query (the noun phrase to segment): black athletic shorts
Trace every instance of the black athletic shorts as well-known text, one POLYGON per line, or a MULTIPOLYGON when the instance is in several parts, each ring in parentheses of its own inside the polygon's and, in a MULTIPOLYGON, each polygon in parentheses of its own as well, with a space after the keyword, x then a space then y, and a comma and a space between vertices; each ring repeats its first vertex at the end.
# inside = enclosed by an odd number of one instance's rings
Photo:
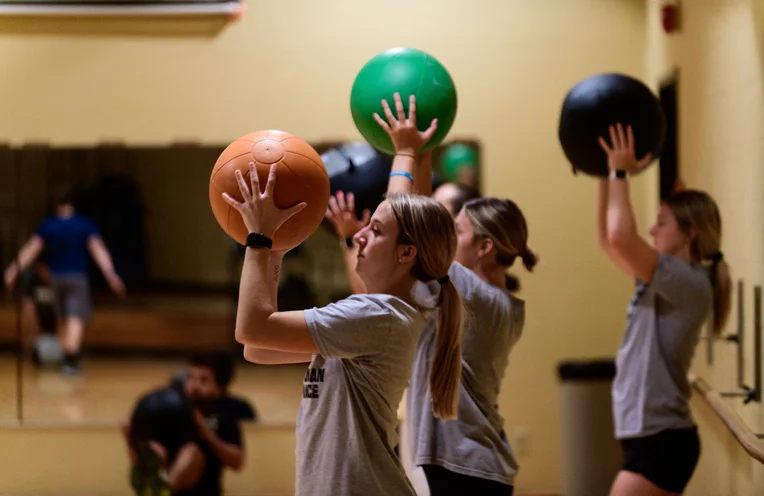
POLYGON ((431 496, 513 496, 513 486, 500 483, 496 481, 460 474, 436 465, 421 465, 427 480, 431 496))
POLYGON ((697 464, 700 454, 700 442, 696 426, 695 428, 667 430, 647 437, 626 439, 621 441, 624 454, 624 461, 623 470, 640 474, 665 491, 681 494, 691 478, 697 464))

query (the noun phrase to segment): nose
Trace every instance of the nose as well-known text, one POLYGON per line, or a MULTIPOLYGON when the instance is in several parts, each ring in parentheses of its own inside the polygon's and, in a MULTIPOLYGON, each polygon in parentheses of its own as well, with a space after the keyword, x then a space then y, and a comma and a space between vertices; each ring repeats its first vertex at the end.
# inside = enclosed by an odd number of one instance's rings
POLYGON ((353 239, 355 243, 362 247, 366 245, 365 231, 368 227, 364 227, 354 235, 353 239))

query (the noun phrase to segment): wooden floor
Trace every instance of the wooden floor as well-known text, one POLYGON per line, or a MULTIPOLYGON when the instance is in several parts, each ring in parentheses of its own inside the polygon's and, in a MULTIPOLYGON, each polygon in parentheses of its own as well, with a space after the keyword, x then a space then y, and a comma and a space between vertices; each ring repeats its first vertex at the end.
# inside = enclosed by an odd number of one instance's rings
MULTIPOLYGON (((83 345, 86 349, 163 352, 172 350, 179 353, 231 346, 234 340, 232 326, 235 311, 232 299, 229 295, 211 294, 148 293, 133 295, 122 301, 107 297, 95 298, 92 319, 84 334, 83 345)), ((18 343, 19 312, 13 301, 6 298, 0 302, 0 344, 18 343)), ((23 325, 24 341, 31 342, 30 330, 23 325)))
MULTIPOLYGON (((19 384, 23 419, 35 422, 112 422, 123 419, 127 415, 141 393, 168 383, 173 374, 185 366, 182 360, 174 360, 113 358, 92 358, 83 360, 84 375, 80 380, 63 376, 56 370, 40 370, 31 363, 23 364, 20 384, 18 380, 16 356, 4 353, 0 358, 0 421, 15 420, 18 416, 19 384)), ((306 365, 260 366, 243 362, 238 366, 237 375, 231 387, 231 393, 244 397, 254 405, 262 423, 279 425, 286 424, 294 425, 302 393, 302 379, 306 365)))

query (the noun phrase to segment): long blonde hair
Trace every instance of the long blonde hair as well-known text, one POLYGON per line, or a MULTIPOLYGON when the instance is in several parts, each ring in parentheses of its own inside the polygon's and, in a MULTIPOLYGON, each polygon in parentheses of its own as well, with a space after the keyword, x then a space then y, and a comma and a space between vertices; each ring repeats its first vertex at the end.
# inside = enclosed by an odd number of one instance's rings
MULTIPOLYGON (((508 199, 490 198, 476 198, 465 203, 463 209, 473 229, 474 236, 491 238, 496 251, 496 263, 507 268, 512 266, 517 258, 521 258, 524 266, 530 273, 538 262, 537 256, 528 246, 528 229, 526 220, 523 213, 516 203, 508 199)), ((516 292, 519 288, 519 281, 513 276, 506 274, 506 286, 508 290, 516 292)))
POLYGON ((430 385, 433 414, 440 419, 453 419, 457 417, 461 372, 463 313, 461 298, 453 283, 446 278, 456 251, 456 234, 452 216, 441 204, 429 198, 420 195, 390 194, 387 198, 397 221, 399 229, 399 243, 415 245, 417 252, 416 260, 411 272, 416 279, 425 283, 436 280, 441 281, 436 336, 436 349, 430 372, 430 385))
POLYGON ((713 329, 715 334, 720 334, 729 316, 731 305, 731 297, 732 285, 729 266, 721 254, 722 226, 721 217, 717 204, 707 193, 697 190, 683 190, 671 194, 664 202, 672 212, 681 231, 686 234, 692 236, 690 251, 691 256, 695 262, 700 263, 706 262, 710 264, 709 274, 713 290, 713 329))

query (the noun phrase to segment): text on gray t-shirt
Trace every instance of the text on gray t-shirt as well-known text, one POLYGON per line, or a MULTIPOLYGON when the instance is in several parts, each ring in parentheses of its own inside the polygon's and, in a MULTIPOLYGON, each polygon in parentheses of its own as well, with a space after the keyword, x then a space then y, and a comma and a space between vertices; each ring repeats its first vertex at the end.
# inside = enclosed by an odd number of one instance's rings
POLYGON ((305 320, 318 350, 305 374, 302 399, 297 420, 296 477, 296 496, 351 496, 416 495, 394 450, 398 443, 396 428, 398 423, 397 410, 408 383, 418 338, 427 317, 400 298, 382 294, 362 294, 352 296, 324 307, 305 310, 305 320))

